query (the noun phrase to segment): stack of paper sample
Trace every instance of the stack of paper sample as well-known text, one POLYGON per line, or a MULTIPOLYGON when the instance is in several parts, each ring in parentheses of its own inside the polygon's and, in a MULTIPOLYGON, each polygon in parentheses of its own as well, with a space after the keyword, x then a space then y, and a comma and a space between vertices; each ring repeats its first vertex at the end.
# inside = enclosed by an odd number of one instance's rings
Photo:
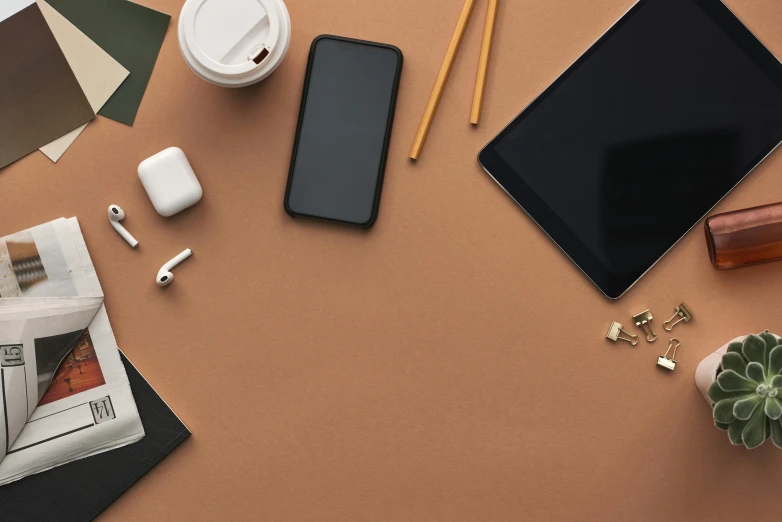
POLYGON ((57 161, 97 113, 132 126, 170 20, 170 16, 125 0, 30 0, 1 0, 0 5, 0 66, 4 80, 0 85, 0 169, 38 148, 51 159, 57 161))

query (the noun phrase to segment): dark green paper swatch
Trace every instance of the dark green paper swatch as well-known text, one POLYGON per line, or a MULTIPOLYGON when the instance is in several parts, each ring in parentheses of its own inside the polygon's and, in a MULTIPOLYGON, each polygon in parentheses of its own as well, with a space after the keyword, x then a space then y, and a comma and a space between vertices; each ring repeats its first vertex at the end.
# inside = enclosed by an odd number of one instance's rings
POLYGON ((48 3, 128 70, 130 75, 102 108, 98 114, 129 125, 133 123, 151 75, 170 21, 171 16, 125 0, 47 0, 48 3))

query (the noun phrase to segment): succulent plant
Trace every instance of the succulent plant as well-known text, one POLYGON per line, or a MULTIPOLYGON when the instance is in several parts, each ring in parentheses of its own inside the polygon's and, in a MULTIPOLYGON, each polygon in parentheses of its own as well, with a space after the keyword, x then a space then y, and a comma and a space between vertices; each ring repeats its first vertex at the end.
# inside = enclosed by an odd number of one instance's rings
POLYGON ((731 343, 722 358, 721 368, 716 379, 709 388, 708 394, 712 401, 715 423, 718 428, 726 430, 732 443, 736 445, 742 444, 749 449, 757 448, 770 437, 778 448, 782 448, 782 339, 766 331, 758 335, 749 335, 741 342, 731 343))

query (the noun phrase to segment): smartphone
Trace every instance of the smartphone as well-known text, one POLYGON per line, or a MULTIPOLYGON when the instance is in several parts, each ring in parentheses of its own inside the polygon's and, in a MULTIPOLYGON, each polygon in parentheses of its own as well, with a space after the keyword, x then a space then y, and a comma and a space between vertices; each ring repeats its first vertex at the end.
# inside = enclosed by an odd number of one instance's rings
POLYGON ((376 222, 403 60, 402 52, 395 46, 328 35, 316 37, 311 46, 284 202, 285 211, 293 217, 305 216, 325 219, 369 228, 376 222))

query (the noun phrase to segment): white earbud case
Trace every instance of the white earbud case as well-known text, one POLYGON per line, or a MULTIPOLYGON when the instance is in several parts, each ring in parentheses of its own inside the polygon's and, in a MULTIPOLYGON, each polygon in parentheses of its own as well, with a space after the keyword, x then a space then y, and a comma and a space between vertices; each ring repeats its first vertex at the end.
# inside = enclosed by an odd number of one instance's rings
POLYGON ((159 214, 166 217, 171 216, 197 203, 203 195, 203 190, 187 158, 182 150, 176 147, 170 147, 143 161, 138 168, 138 175, 154 207, 159 214))

